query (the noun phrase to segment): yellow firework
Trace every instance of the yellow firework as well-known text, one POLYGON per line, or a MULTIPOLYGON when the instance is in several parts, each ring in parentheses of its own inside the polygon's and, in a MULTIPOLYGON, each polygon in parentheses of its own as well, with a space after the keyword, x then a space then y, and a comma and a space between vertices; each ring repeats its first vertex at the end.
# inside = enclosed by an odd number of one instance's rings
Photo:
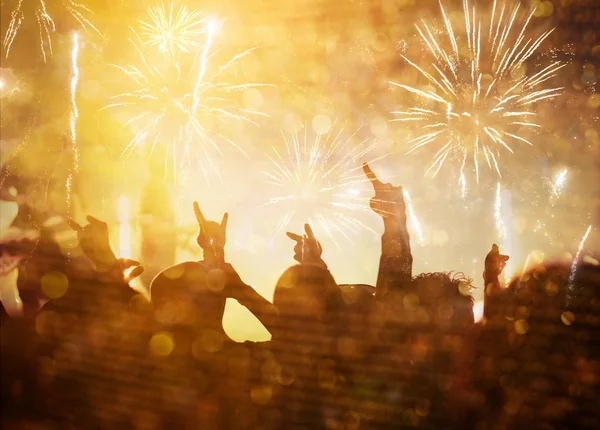
MULTIPOLYGON (((220 152, 212 130, 207 124, 240 120, 254 123, 251 116, 264 114, 259 112, 236 107, 228 95, 253 87, 264 86, 260 84, 236 84, 219 81, 223 73, 252 51, 248 50, 231 58, 227 63, 211 68, 211 51, 213 42, 219 30, 219 23, 207 19, 204 39, 199 42, 199 48, 192 53, 181 52, 175 56, 167 56, 148 49, 140 35, 134 29, 131 41, 139 57, 139 63, 116 67, 123 72, 133 85, 132 89, 114 97, 114 102, 104 108, 124 108, 131 117, 126 124, 134 129, 134 136, 125 149, 125 154, 141 145, 149 145, 151 154, 158 144, 166 149, 165 164, 167 159, 172 160, 174 175, 183 161, 190 165, 194 158, 206 176, 206 162, 216 170, 211 153, 220 152)), ((221 139, 242 150, 232 141, 220 135, 221 139)))
POLYGON ((70 131, 71 145, 73 152, 73 163, 71 167, 66 181, 67 201, 67 208, 70 216, 71 205, 70 207, 72 187, 74 176, 78 172, 79 166, 79 152, 77 142, 77 121, 79 116, 77 104, 77 89, 79 81, 79 68, 78 64, 79 50, 79 37, 77 31, 73 35, 73 46, 71 54, 71 61, 72 73, 70 90, 71 102, 70 125, 70 131))
POLYGON ((202 46, 202 38, 203 34, 206 30, 206 23, 201 13, 196 11, 190 11, 186 6, 181 6, 175 12, 175 7, 172 2, 167 9, 164 3, 159 6, 150 8, 148 13, 149 17, 148 21, 139 21, 140 25, 140 34, 146 39, 145 44, 149 46, 156 46, 160 52, 174 55, 177 51, 186 52, 196 50, 202 46))
POLYGON ((563 88, 547 88, 543 86, 565 65, 555 61, 534 74, 526 74, 527 62, 552 32, 551 30, 534 37, 529 36, 529 25, 534 12, 524 15, 518 3, 511 7, 502 1, 494 0, 491 11, 484 13, 467 1, 463 0, 463 27, 454 28, 441 2, 440 6, 445 28, 438 37, 434 29, 424 22, 415 26, 431 58, 417 63, 404 56, 404 60, 419 73, 425 85, 418 88, 394 82, 390 83, 415 95, 421 105, 396 112, 397 120, 416 126, 417 134, 409 142, 411 152, 425 146, 436 146, 436 151, 429 169, 435 177, 446 160, 453 159, 460 164, 460 185, 464 196, 466 188, 465 166, 468 160, 473 161, 477 183, 479 179, 479 163, 483 160, 500 175, 498 160, 501 149, 513 153, 513 143, 532 144, 524 133, 539 128, 533 106, 538 102, 558 96, 563 88), (428 68, 418 64, 429 64, 428 68))
MULTIPOLYGON (((12 46, 23 25, 29 22, 35 22, 38 28, 39 36, 39 45, 44 63, 52 53, 52 37, 56 29, 55 23, 48 9, 47 4, 44 0, 16 0, 13 8, 10 14, 11 19, 6 30, 3 41, 3 47, 7 58, 10 54, 12 46)), ((94 13, 88 7, 72 0, 63 0, 55 2, 63 9, 85 30, 92 30, 100 35, 99 31, 88 18, 94 13)))
POLYGON ((269 157, 272 162, 272 168, 264 172, 268 182, 276 188, 276 195, 262 206, 277 205, 286 212, 277 225, 276 236, 293 222, 296 227, 308 222, 317 228, 316 232, 323 232, 335 241, 334 233, 338 233, 350 240, 349 233, 358 232, 365 229, 372 230, 361 221, 358 216, 361 212, 370 212, 369 200, 373 193, 371 186, 362 169, 362 163, 375 161, 372 155, 377 143, 365 141, 354 144, 355 134, 343 138, 343 129, 336 134, 317 134, 313 139, 309 139, 305 130, 303 137, 297 133, 288 138, 284 135, 285 151, 273 150, 273 155, 269 157))

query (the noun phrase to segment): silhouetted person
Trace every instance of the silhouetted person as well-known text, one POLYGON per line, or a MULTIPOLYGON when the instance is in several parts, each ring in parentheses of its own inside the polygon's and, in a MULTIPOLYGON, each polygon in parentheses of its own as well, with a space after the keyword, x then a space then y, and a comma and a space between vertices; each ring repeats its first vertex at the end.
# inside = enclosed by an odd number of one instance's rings
POLYGON ((337 325, 335 319, 339 309, 340 293, 334 279, 324 266, 312 263, 303 263, 287 269, 278 280, 274 294, 273 303, 277 308, 279 317, 276 325, 271 328, 271 348, 278 368, 273 383, 274 404, 281 416, 280 428, 285 429, 314 428, 325 428, 326 409, 330 408, 336 392, 341 388, 338 372, 336 333, 337 325))
POLYGON ((493 244, 491 250, 487 255, 485 259, 485 268, 483 273, 484 285, 484 317, 488 318, 490 310, 494 307, 493 302, 498 300, 502 302, 504 294, 508 294, 506 290, 500 283, 500 276, 509 258, 507 255, 500 254, 499 247, 495 244, 493 244))
POLYGON ((485 269, 483 275, 485 288, 497 291, 501 290, 499 278, 503 270, 506 266, 506 263, 510 257, 506 255, 500 254, 498 245, 494 244, 493 243, 491 251, 487 255, 485 259, 485 269))
POLYGON ((203 252, 203 260, 182 263, 160 272, 152 282, 150 289, 151 300, 153 304, 156 334, 169 336, 172 342, 172 350, 165 353, 165 358, 158 357, 159 372, 163 375, 165 387, 161 388, 165 407, 170 408, 172 419, 164 425, 195 428, 199 425, 203 428, 239 428, 238 411, 245 410, 250 401, 250 393, 246 392, 248 381, 234 379, 248 377, 244 372, 230 374, 229 367, 237 368, 239 359, 231 354, 239 350, 223 330, 222 321, 227 297, 239 300, 261 315, 260 308, 266 301, 249 286, 243 283, 231 265, 225 262, 226 230, 228 215, 224 215, 220 223, 206 220, 197 203, 193 204, 200 231, 196 241, 203 252), (173 397, 173 390, 180 394, 173 397), (198 401, 204 406, 198 408, 198 401))
POLYGON ((141 273, 143 269, 131 260, 117 258, 110 245, 107 224, 90 216, 87 225, 81 226, 71 220, 70 224, 77 234, 82 257, 70 258, 67 265, 61 270, 45 274, 42 278, 43 288, 50 300, 44 305, 36 319, 36 330, 39 335, 38 363, 53 363, 55 370, 50 378, 41 378, 39 390, 45 398, 45 411, 56 420, 64 420, 72 425, 90 428, 98 428, 109 425, 120 426, 131 419, 131 414, 143 397, 129 387, 133 383, 138 383, 135 378, 144 345, 142 331, 146 324, 144 309, 138 309, 136 298, 141 298, 129 285, 130 280, 141 273))
POLYGON ((226 239, 227 213, 223 217, 221 223, 207 221, 202 214, 197 203, 193 203, 200 229, 197 241, 204 254, 204 260, 181 263, 164 270, 158 274, 152 282, 150 288, 150 295, 157 315, 165 315, 159 318, 162 323, 169 325, 179 323, 185 326, 193 326, 197 330, 212 330, 225 336, 222 326, 222 319, 227 296, 226 291, 227 276, 223 268, 225 264, 224 257, 224 250, 226 239), (175 305, 176 301, 182 306, 193 306, 190 310, 195 315, 189 315, 187 323, 184 309, 177 309, 170 312, 164 308, 170 308, 175 305))
POLYGON ((339 288, 321 257, 322 249, 310 226, 306 223, 304 235, 287 232, 288 237, 295 241, 294 259, 300 263, 287 269, 277 282, 272 304, 260 296, 250 286, 245 286, 235 272, 231 273, 231 289, 236 298, 256 316, 270 332, 272 339, 269 343, 269 350, 274 356, 262 365, 270 370, 262 374, 260 394, 269 397, 261 400, 268 411, 263 415, 264 425, 270 428, 292 429, 309 428, 324 428, 326 419, 336 419, 339 414, 335 405, 335 395, 341 393, 343 378, 339 375, 340 367, 337 357, 337 334, 340 329, 339 320, 342 302, 339 288))

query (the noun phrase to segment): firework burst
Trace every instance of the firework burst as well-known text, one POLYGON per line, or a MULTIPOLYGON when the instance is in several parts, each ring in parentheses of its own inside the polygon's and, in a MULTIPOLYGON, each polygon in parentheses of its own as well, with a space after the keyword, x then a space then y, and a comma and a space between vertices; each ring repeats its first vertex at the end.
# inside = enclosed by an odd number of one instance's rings
MULTIPOLYGON (((219 31, 219 24, 212 20, 205 20, 204 38, 193 53, 180 52, 174 56, 165 56, 158 44, 158 50, 148 48, 148 43, 133 29, 133 36, 130 40, 139 56, 139 63, 116 67, 125 74, 133 85, 133 89, 113 97, 114 102, 104 108, 124 108, 131 116, 125 125, 134 128, 134 136, 125 149, 124 154, 144 145, 150 146, 150 154, 159 144, 166 150, 165 164, 172 159, 173 173, 186 162, 189 167, 194 159, 206 177, 208 164, 217 172, 212 153, 221 153, 218 143, 210 136, 214 134, 211 127, 216 122, 226 123, 231 120, 239 120, 256 124, 251 117, 266 114, 234 106, 228 95, 250 88, 268 86, 263 84, 236 84, 219 81, 224 72, 253 50, 248 50, 231 58, 228 62, 217 67, 211 67, 213 42, 219 31)), ((232 140, 219 136, 224 140, 243 152, 232 140)))
POLYGON ((532 145, 524 132, 541 128, 532 107, 538 102, 558 96, 563 88, 542 88, 565 64, 554 62, 531 76, 527 76, 525 72, 528 61, 552 32, 552 29, 536 37, 528 36, 533 11, 524 18, 519 3, 512 8, 500 0, 494 0, 489 18, 468 1, 464 0, 464 28, 454 28, 442 4, 440 6, 445 28, 440 36, 427 24, 423 22, 415 27, 426 48, 426 52, 432 56, 431 68, 427 70, 405 56, 404 60, 427 82, 425 87, 418 88, 394 82, 390 83, 414 94, 422 105, 394 112, 399 117, 394 121, 402 121, 414 125, 419 131, 409 142, 411 152, 425 146, 436 146, 436 151, 427 173, 437 174, 446 160, 453 159, 460 164, 459 184, 464 197, 466 189, 465 165, 472 159, 477 183, 479 179, 480 161, 484 161, 501 176, 498 161, 501 149, 513 153, 512 144, 517 143, 532 145))
POLYGON ((145 46, 156 46, 161 53, 173 55, 177 52, 186 52, 194 51, 202 47, 201 39, 206 30, 206 23, 202 14, 197 11, 190 11, 186 6, 180 6, 175 12, 175 7, 173 3, 169 4, 168 11, 163 2, 161 5, 149 9, 148 13, 149 17, 148 21, 139 20, 140 28, 140 35, 146 39, 145 46))
MULTIPOLYGON (((15 40, 20 32, 23 25, 30 22, 36 22, 39 35, 39 45, 44 63, 52 53, 52 37, 56 30, 56 26, 54 21, 48 10, 47 3, 43 0, 16 0, 14 7, 10 14, 11 18, 4 36, 3 43, 3 47, 5 51, 5 56, 8 58, 15 40)), ((72 0, 62 0, 56 2, 73 18, 74 18, 80 27, 86 31, 91 30, 100 35, 101 33, 90 20, 90 17, 93 13, 86 5, 78 3, 72 0)))
POLYGON ((276 205, 285 209, 285 214, 278 223, 275 235, 277 236, 293 222, 302 224, 308 222, 327 235, 337 244, 334 233, 338 233, 350 241, 350 233, 355 233, 365 229, 375 232, 359 219, 358 215, 362 212, 371 212, 367 193, 372 191, 369 180, 362 171, 362 163, 376 161, 372 154, 376 146, 375 142, 362 141, 358 145, 352 144, 355 134, 348 137, 342 137, 343 128, 336 134, 316 134, 314 140, 307 138, 306 127, 303 138, 297 133, 290 138, 284 137, 285 149, 281 152, 274 148, 271 156, 272 168, 264 172, 268 182, 277 188, 277 196, 272 198, 262 206, 276 205))

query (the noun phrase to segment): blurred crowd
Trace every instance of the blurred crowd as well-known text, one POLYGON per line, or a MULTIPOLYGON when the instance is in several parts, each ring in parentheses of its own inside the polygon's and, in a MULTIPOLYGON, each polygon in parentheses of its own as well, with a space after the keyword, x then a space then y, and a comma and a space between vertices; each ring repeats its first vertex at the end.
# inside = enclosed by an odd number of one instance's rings
POLYGON ((129 283, 144 271, 138 262, 117 257, 111 248, 107 224, 89 215, 86 226, 69 221, 69 227, 76 231, 81 252, 75 256, 63 255, 50 232, 53 224, 23 203, 14 222, 37 226, 35 233, 3 238, 0 250, 2 278, 18 269, 17 292, 2 288, 1 345, 1 428, 13 429, 355 429, 412 428, 449 429, 600 429, 597 401, 600 390, 600 266, 585 261, 575 268, 558 264, 535 265, 505 286, 500 277, 508 258, 493 244, 483 267, 485 303, 483 320, 475 322, 471 294, 472 280, 450 273, 412 274, 413 263, 402 187, 381 182, 367 165, 362 166, 375 191, 369 206, 384 221, 377 285, 339 285, 321 257, 323 251, 309 224, 301 234, 289 232, 296 264, 284 271, 277 283, 271 303, 243 281, 225 257, 227 214, 218 222, 206 220, 198 203, 193 206, 200 230, 197 241, 204 258, 168 267, 154 278, 147 293, 134 290, 129 283), (221 327, 226 299, 234 299, 247 308, 272 335, 269 342, 233 342, 221 327), (10 310, 17 301, 20 312, 10 310))

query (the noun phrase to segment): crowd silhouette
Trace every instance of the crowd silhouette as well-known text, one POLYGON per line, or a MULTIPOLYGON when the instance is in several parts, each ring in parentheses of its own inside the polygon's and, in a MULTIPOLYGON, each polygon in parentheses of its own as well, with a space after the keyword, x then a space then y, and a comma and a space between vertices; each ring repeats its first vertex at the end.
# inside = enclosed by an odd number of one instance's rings
POLYGON ((364 171, 375 191, 369 205, 384 221, 377 285, 339 285, 322 258, 322 248, 308 223, 302 234, 290 233, 296 265, 286 269, 277 282, 271 303, 242 280, 225 255, 227 214, 218 222, 206 220, 197 202, 194 208, 200 231, 196 240, 204 258, 164 269, 150 284, 149 297, 130 288, 130 282, 144 271, 137 261, 118 258, 111 249, 107 224, 89 215, 87 225, 68 222, 77 235, 81 256, 63 255, 40 214, 22 203, 15 224, 25 219, 39 227, 39 238, 2 242, 0 254, 19 270, 18 287, 23 307, 22 317, 9 316, 2 306, 1 365, 2 429, 377 429, 416 428, 441 429, 600 429, 600 411, 596 405, 600 390, 600 267, 582 263, 571 282, 569 266, 549 263, 532 267, 504 288, 499 279, 508 258, 494 244, 484 262, 485 312, 482 322, 474 322, 471 280, 454 273, 428 273, 412 276, 413 263, 402 188, 381 182, 365 163, 364 171), (250 311, 272 335, 269 342, 233 342, 223 330, 222 321, 227 298, 236 300, 250 311))

